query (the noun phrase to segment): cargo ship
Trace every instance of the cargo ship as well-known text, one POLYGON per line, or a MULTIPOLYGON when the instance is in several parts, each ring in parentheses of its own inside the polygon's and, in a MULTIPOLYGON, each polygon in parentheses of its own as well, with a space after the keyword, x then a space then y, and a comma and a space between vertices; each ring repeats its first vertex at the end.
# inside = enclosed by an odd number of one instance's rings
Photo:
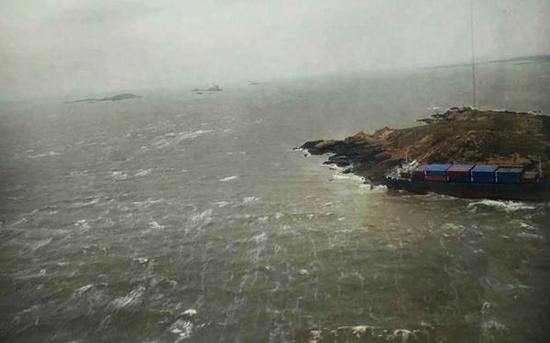
POLYGON ((390 189, 402 190, 418 194, 436 193, 465 198, 478 198, 498 200, 508 200, 537 201, 550 199, 550 179, 541 178, 542 171, 526 171, 524 167, 512 165, 504 166, 500 165, 478 164, 419 164, 413 162, 396 169, 385 177, 384 184, 390 189))

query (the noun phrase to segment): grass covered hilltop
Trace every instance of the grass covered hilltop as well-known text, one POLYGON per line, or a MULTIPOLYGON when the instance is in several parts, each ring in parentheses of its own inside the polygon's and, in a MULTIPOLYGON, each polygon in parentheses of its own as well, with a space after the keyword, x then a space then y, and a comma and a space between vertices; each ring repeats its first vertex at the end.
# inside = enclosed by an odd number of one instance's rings
POLYGON ((460 108, 454 107, 445 112, 433 115, 429 118, 419 120, 423 125, 402 129, 383 128, 371 134, 360 132, 343 140, 319 140, 307 142, 300 147, 316 155, 329 153, 333 154, 326 163, 342 166, 350 166, 349 171, 365 177, 374 182, 380 181, 388 170, 401 163, 405 159, 428 163, 459 163, 463 162, 505 164, 520 164, 532 169, 538 169, 539 159, 543 169, 550 173, 550 116, 527 113, 476 110, 468 107, 460 108))

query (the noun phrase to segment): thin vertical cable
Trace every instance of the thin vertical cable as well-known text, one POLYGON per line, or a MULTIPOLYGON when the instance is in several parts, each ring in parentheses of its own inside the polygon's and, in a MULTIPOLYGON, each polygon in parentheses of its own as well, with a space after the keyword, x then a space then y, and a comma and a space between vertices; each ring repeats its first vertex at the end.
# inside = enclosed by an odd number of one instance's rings
POLYGON ((475 108, 477 107, 477 103, 476 80, 476 69, 475 50, 475 46, 474 23, 474 0, 470 0, 470 13, 471 35, 471 57, 472 79, 472 99, 473 107, 475 108))

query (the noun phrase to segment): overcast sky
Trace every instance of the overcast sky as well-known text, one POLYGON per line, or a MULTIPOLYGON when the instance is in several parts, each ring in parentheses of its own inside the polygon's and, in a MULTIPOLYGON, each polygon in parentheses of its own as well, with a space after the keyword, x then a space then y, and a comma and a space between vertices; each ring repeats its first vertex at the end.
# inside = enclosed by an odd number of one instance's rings
MULTIPOLYGON (((469 0, 193 0, 0 0, 0 96, 70 95, 146 88, 203 86, 215 83, 277 79, 315 74, 460 63, 468 60, 470 55, 469 0)), ((476 47, 479 60, 494 59, 550 53, 550 0, 475 0, 476 47)))

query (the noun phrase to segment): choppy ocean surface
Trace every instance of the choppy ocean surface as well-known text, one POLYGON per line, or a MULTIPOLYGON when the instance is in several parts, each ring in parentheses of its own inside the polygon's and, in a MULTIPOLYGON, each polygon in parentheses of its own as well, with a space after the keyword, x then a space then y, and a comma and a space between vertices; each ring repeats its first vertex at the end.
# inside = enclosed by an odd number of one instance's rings
MULTIPOLYGON (((377 332, 371 341, 482 342, 547 342, 550 336, 550 204, 471 200, 432 195, 390 195, 382 188, 369 189, 358 178, 322 165, 323 158, 307 156, 291 149, 309 139, 340 138, 361 130, 371 131, 384 126, 404 127, 431 113, 434 109, 470 103, 467 67, 387 74, 322 77, 249 86, 225 85, 223 93, 196 95, 185 90, 140 93, 141 99, 113 102, 64 104, 59 99, 3 104, 0 112, 0 340, 7 342, 296 342, 351 341, 365 332, 377 332), (352 336, 339 335, 348 328, 352 336)), ((550 112, 550 64, 508 64, 480 66, 479 97, 482 107, 550 112)))

